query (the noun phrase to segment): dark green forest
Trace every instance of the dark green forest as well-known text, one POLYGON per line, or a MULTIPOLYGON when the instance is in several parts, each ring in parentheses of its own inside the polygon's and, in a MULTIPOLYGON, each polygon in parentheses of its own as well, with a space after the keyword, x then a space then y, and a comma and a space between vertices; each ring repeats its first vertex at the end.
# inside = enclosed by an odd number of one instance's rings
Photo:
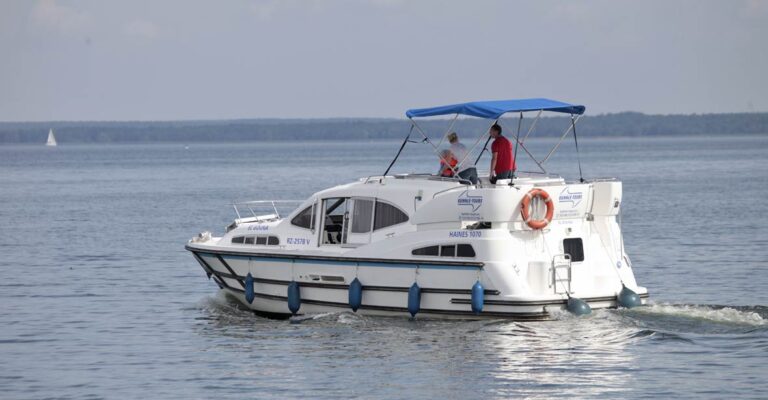
MULTIPOLYGON (((91 121, 73 122, 0 122, 0 143, 44 143, 50 128, 54 129, 58 143, 97 143, 250 141, 261 140, 322 140, 401 139, 409 132, 410 122, 404 119, 245 119, 241 120, 192 121, 102 122, 91 121)), ((687 115, 649 115, 632 112, 583 116, 576 125, 579 137, 613 136, 657 136, 759 134, 768 134, 768 113, 701 114, 687 115)), ((557 136, 562 134, 569 124, 569 117, 542 117, 533 130, 535 136, 557 136)), ((488 129, 489 121, 468 118, 456 120, 453 131, 473 136, 488 129)), ((419 124, 431 137, 440 137, 452 122, 445 119, 419 120, 419 124)), ((502 121, 506 134, 517 129, 518 118, 506 118, 502 121)), ((526 133, 536 113, 529 113, 523 119, 521 132, 526 133)))

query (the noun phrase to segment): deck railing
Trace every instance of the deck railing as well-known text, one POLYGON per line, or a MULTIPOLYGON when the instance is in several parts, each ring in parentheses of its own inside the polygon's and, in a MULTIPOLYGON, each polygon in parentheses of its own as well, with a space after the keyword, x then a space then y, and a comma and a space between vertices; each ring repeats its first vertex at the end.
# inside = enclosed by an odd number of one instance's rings
POLYGON ((293 211, 299 205, 305 200, 256 200, 258 201, 236 202, 232 204, 238 220, 249 218, 255 218, 257 221, 259 218, 270 219, 279 219, 293 211))

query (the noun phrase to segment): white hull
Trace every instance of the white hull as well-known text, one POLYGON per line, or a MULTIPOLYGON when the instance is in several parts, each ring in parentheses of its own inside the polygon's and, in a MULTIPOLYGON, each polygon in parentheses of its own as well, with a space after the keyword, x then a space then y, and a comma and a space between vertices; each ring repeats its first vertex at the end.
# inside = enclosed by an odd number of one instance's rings
MULTIPOLYGON (((292 275, 286 272, 292 269, 299 278, 301 289, 301 314, 310 314, 350 310, 348 299, 348 283, 356 277, 364 284, 363 304, 357 312, 365 315, 408 316, 408 289, 414 279, 416 264, 411 269, 403 265, 387 266, 383 263, 364 262, 356 263, 349 262, 335 263, 327 261, 292 259, 278 260, 272 259, 261 261, 262 257, 247 257, 240 255, 195 252, 196 258, 220 288, 257 313, 275 316, 289 316, 290 312, 288 308, 286 291, 292 275), (250 305, 244 297, 245 275, 250 272, 254 278, 255 299, 250 305), (390 285, 382 286, 365 285, 365 282, 380 282, 382 276, 387 276, 390 285)), ((469 289, 477 278, 477 268, 451 265, 419 265, 419 282, 422 287, 422 296, 420 317, 447 318, 505 318, 521 320, 548 319, 554 313, 564 310, 567 300, 567 295, 539 296, 535 298, 514 298, 501 295, 497 289, 485 289, 485 306, 481 314, 473 314, 470 304, 471 293, 469 289), (427 286, 427 281, 440 287, 427 286)), ((594 309, 605 308, 616 308, 616 291, 609 291, 600 296, 597 292, 591 297, 580 297, 594 309)), ((641 297, 646 298, 648 293, 642 292, 641 297)))

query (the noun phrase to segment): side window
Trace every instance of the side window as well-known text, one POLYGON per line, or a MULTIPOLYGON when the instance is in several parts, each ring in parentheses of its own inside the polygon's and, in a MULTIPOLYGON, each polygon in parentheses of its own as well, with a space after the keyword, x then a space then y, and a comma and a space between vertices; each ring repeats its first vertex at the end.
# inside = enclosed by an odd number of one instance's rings
POLYGON ((269 235, 267 244, 270 245, 279 245, 279 238, 275 236, 270 236, 269 235))
POLYGON ((232 243, 239 244, 243 244, 245 239, 243 236, 239 236, 237 237, 233 237, 231 241, 232 243))
POLYGON ((307 229, 314 229, 314 204, 303 210, 298 214, 291 220, 291 224, 300 227, 307 229))
POLYGON ((477 256, 471 244, 447 244, 445 245, 437 246, 437 245, 419 248, 412 250, 412 255, 421 256, 459 257, 471 258, 477 256))
POLYGON ((563 240, 563 245, 564 253, 569 254, 572 262, 579 262, 584 261, 583 243, 581 238, 570 238, 563 240))
POLYGON ((437 256, 439 252, 439 246, 431 246, 427 247, 419 248, 412 250, 412 255, 429 256, 437 256))
POLYGON ((378 201, 377 200, 376 205, 374 221, 374 230, 377 230, 408 221, 408 216, 404 212, 392 205, 378 201))
POLYGON ((457 257, 474 257, 477 255, 476 254, 473 248, 470 244, 458 244, 457 249, 457 257))
POLYGON ((455 257, 456 253, 456 246, 454 245, 442 245, 441 248, 440 253, 441 257, 455 257))
POLYGON ((373 210, 373 200, 358 199, 354 199, 353 214, 352 218, 351 233, 366 233, 371 231, 371 226, 373 210))

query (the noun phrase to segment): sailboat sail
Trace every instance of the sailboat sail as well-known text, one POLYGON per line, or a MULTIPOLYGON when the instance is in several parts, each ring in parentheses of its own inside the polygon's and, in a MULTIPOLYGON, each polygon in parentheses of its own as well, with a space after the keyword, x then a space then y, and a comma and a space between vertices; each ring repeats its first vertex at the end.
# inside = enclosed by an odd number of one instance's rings
POLYGON ((57 146, 57 143, 52 129, 50 129, 46 144, 48 146, 57 146))

